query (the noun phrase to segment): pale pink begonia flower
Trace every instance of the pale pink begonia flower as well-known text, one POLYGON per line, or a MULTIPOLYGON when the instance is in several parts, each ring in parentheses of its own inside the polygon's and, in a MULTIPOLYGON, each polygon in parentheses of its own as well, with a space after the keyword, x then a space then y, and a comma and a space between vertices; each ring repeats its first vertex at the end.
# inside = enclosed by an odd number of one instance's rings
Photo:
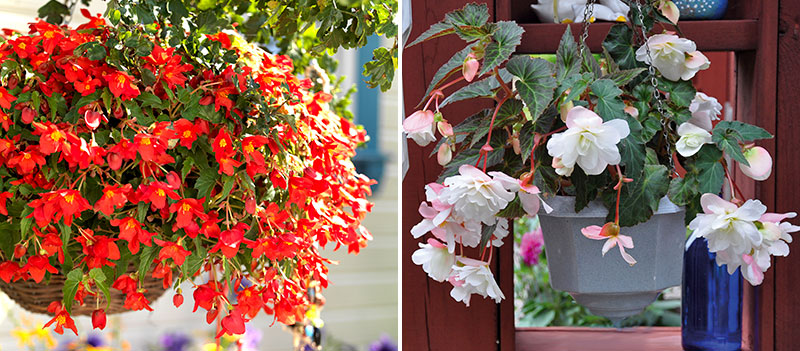
POLYGON ((436 139, 434 135, 434 113, 428 109, 414 112, 403 121, 403 128, 407 135, 407 138, 413 139, 419 146, 425 146, 436 139))
POLYGON ((479 221, 471 220, 466 220, 452 216, 452 205, 440 200, 439 196, 445 188, 443 185, 436 183, 431 183, 425 186, 427 200, 432 204, 429 205, 423 201, 420 205, 419 212, 423 216, 423 220, 412 228, 411 233, 416 239, 430 232, 438 239, 446 243, 449 252, 454 252, 456 243, 471 247, 479 246, 482 226, 479 221))
POLYGON ((424 271, 434 280, 440 282, 447 280, 450 275, 452 268, 456 261, 456 256, 448 251, 445 245, 435 239, 429 238, 427 244, 419 243, 419 248, 412 255, 412 261, 417 265, 421 265, 424 271))
POLYGON ((755 248, 762 244, 762 235, 754 222, 760 219, 766 211, 766 207, 758 200, 748 200, 740 207, 713 194, 707 193, 701 196, 701 203, 704 213, 698 213, 688 226, 693 232, 686 244, 688 248, 696 238, 702 237, 707 239, 710 252, 717 252, 729 249, 731 257, 749 253, 755 248))
POLYGON ((587 175, 597 175, 603 172, 607 166, 619 164, 621 158, 617 144, 629 134, 630 130, 627 121, 620 119, 615 119, 605 122, 594 112, 581 106, 577 106, 569 111, 566 122, 568 129, 564 132, 553 134, 547 144, 548 153, 553 157, 559 160, 561 167, 556 167, 556 173, 569 176, 572 169, 577 163, 587 175), (569 173, 558 171, 560 170, 569 170, 569 173))
POLYGON ((497 284, 491 271, 488 266, 488 263, 460 256, 457 260, 457 264, 452 267, 452 274, 449 280, 453 285, 450 295, 457 301, 463 302, 469 307, 471 295, 476 294, 494 299, 496 303, 500 303, 505 297, 502 291, 497 284))
POLYGON ((478 71, 480 65, 474 54, 470 53, 466 58, 462 66, 462 74, 464 78, 467 82, 471 82, 475 77, 478 71))
POLYGON ((471 165, 466 164, 459 167, 459 175, 449 177, 444 180, 445 187, 439 198, 444 202, 453 206, 453 211, 457 218, 475 220, 490 225, 495 223, 495 215, 507 206, 515 197, 514 193, 508 191, 501 182, 489 176, 479 169, 471 165))
POLYGON ((441 144, 437 152, 437 161, 439 165, 444 166, 448 164, 452 159, 452 146, 446 142, 441 144))
POLYGON ((755 180, 760 181, 766 180, 771 174, 773 161, 768 151, 762 147, 758 146, 750 146, 744 148, 743 153, 750 166, 739 163, 739 167, 742 173, 755 180))
POLYGON ((677 24, 680 16, 680 12, 677 6, 673 1, 667 0, 661 0, 659 7, 659 11, 668 19, 674 24, 677 24))
POLYGON ((665 78, 672 81, 687 80, 692 79, 699 70, 707 69, 710 65, 710 62, 705 55, 696 50, 696 44, 691 40, 679 37, 673 34, 656 34, 647 39, 647 43, 638 48, 635 54, 638 61, 653 65, 665 78), (650 55, 646 52, 649 46, 650 55))
POLYGON ((638 118, 639 114, 639 112, 637 108, 636 107, 627 105, 626 107, 625 105, 624 111, 630 115, 635 118, 638 118))
POLYGON ((629 254, 625 250, 625 248, 631 249, 634 248, 633 239, 629 236, 620 234, 619 226, 615 223, 609 222, 602 227, 594 225, 586 227, 581 229, 581 233, 587 238, 595 240, 606 240, 602 249, 602 253, 603 257, 612 247, 618 246, 622 257, 628 264, 632 266, 636 264, 636 260, 629 254))
POLYGON ((535 185, 527 184, 521 179, 513 178, 501 172, 489 172, 489 175, 502 184, 507 189, 518 194, 523 208, 530 217, 535 216, 538 212, 541 204, 543 205, 547 213, 551 212, 552 208, 545 203, 543 199, 539 196, 540 190, 535 185))
POLYGON ((716 98, 707 95, 701 92, 697 92, 689 107, 692 117, 688 122, 693 124, 710 132, 712 131, 713 127, 712 121, 719 119, 723 107, 716 98))

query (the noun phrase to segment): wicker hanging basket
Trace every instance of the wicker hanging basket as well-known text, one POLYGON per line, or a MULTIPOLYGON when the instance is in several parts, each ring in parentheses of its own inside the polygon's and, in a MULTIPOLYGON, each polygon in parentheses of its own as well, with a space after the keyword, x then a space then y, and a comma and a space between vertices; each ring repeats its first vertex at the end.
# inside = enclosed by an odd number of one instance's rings
MULTIPOLYGON (((48 283, 36 283, 32 281, 20 281, 9 283, 0 280, 0 289, 24 309, 31 312, 52 315, 46 310, 51 302, 62 300, 62 289, 67 277, 61 274, 52 274, 48 283)), ((105 314, 115 314, 130 311, 123 307, 126 295, 117 289, 110 289, 109 305, 106 309, 106 303, 104 297, 100 303, 100 308, 105 308, 105 314)), ((141 279, 141 287, 148 291, 144 294, 148 301, 153 302, 165 293, 162 280, 149 277, 141 279)), ((95 296, 86 296, 84 305, 73 304, 71 316, 89 316, 97 307, 95 296)))

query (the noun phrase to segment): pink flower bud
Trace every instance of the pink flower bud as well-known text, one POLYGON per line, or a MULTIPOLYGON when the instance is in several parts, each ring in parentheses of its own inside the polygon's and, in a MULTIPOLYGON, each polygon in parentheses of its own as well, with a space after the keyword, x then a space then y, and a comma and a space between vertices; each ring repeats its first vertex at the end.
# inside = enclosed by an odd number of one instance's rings
POLYGON ((451 160, 452 158, 452 151, 449 144, 447 143, 443 143, 439 148, 437 154, 437 160, 440 165, 443 166, 447 165, 451 160))
POLYGON ((767 179, 771 174, 771 170, 773 161, 768 151, 762 147, 756 146, 752 146, 750 147, 746 147, 743 151, 745 158, 748 162, 750 166, 746 166, 740 163, 739 166, 742 173, 755 180, 762 181, 767 179))
POLYGON ((453 129, 452 125, 447 122, 446 120, 441 120, 443 121, 438 122, 437 127, 441 135, 445 137, 450 137, 454 135, 453 129))
POLYGON ((464 77, 467 82, 471 82, 475 77, 478 71, 480 65, 474 54, 470 53, 467 57, 462 66, 462 73, 464 77))

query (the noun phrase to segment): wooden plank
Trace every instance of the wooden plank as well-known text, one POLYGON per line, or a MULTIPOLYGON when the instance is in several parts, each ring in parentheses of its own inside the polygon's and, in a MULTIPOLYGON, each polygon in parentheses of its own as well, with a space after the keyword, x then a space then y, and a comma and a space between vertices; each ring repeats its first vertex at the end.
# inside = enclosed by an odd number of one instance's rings
MULTIPOLYGON (((411 262, 411 256, 422 240, 413 239, 410 233, 411 228, 421 220, 418 210, 419 204, 425 200, 424 185, 437 179, 441 169, 434 158, 429 157, 434 144, 422 148, 409 140, 408 147, 409 169, 402 183, 402 291, 403 349, 419 351, 458 350, 497 350, 499 342, 498 331, 500 323, 498 316, 499 309, 495 301, 473 297, 469 309, 449 296, 450 283, 440 283, 430 280, 421 268, 411 262)), ((461 40, 452 36, 437 39, 403 50, 403 89, 405 113, 411 115, 437 69, 466 44, 461 40)), ((434 2, 413 0, 411 5, 413 24, 410 40, 414 39, 433 24, 441 20, 447 12, 463 7, 464 2, 459 0, 441 0, 434 2)), ((453 124, 459 123, 471 113, 492 106, 491 101, 468 104, 454 104, 442 109, 443 116, 453 124)), ((447 90, 451 93, 464 84, 459 84, 447 90)), ((513 298, 513 289, 506 289, 504 292, 513 298)), ((488 2, 489 9, 493 13, 494 3, 488 2)))
MULTIPOLYGON (((683 32, 683 36, 696 42, 698 50, 705 51, 736 51, 755 50, 759 45, 759 21, 750 19, 743 20, 689 21, 680 23, 680 27, 683 32)), ((521 44, 518 48, 518 53, 552 53, 556 51, 561 37, 566 29, 567 24, 520 24, 525 30, 521 44)), ((589 28, 588 45, 593 52, 602 52, 602 42, 608 33, 613 23, 594 23, 589 28)), ((577 37, 581 30, 581 24, 570 24, 573 35, 577 37)), ((660 32, 674 28, 657 27, 653 32, 660 32)))
POLYGON ((610 328, 556 327, 547 327, 545 328, 518 328, 516 334, 516 341, 517 349, 523 351, 551 350, 568 351, 582 351, 586 350, 601 351, 635 350, 640 351, 682 351, 680 327, 642 327, 618 329, 610 328))
MULTIPOLYGON (((777 57, 777 111, 776 130, 774 164, 776 189, 775 198, 776 206, 774 210, 778 212, 800 211, 800 190, 797 184, 797 176, 800 171, 800 159, 797 151, 800 146, 797 134, 800 129, 800 121, 797 117, 798 111, 797 105, 800 82, 796 79, 800 73, 800 62, 796 59, 800 51, 800 2, 783 0, 773 6, 779 7, 779 13, 773 21, 778 23, 775 31, 778 48, 777 57)), ((797 244, 793 244, 791 248, 794 252, 785 258, 774 259, 774 288, 773 303, 774 319, 772 323, 774 334, 773 350, 796 350, 800 341, 800 336, 792 326, 800 325, 800 307, 796 303, 797 289, 800 285, 800 257, 797 244)), ((766 350, 764 342, 761 350, 766 350)))

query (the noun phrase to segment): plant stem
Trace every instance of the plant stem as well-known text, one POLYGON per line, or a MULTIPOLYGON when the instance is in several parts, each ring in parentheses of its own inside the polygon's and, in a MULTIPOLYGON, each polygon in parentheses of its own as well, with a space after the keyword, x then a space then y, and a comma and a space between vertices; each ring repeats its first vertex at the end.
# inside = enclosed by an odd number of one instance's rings
MULTIPOLYGON (((484 146, 488 146, 491 147, 490 143, 492 135, 493 126, 497 115, 502 105, 512 96, 508 93, 497 105, 493 113, 492 118, 490 124, 486 142, 484 146)), ((483 171, 485 172, 487 167, 488 159, 488 153, 482 147, 480 153, 482 157, 486 153, 486 159, 485 157, 484 162, 483 171)))

